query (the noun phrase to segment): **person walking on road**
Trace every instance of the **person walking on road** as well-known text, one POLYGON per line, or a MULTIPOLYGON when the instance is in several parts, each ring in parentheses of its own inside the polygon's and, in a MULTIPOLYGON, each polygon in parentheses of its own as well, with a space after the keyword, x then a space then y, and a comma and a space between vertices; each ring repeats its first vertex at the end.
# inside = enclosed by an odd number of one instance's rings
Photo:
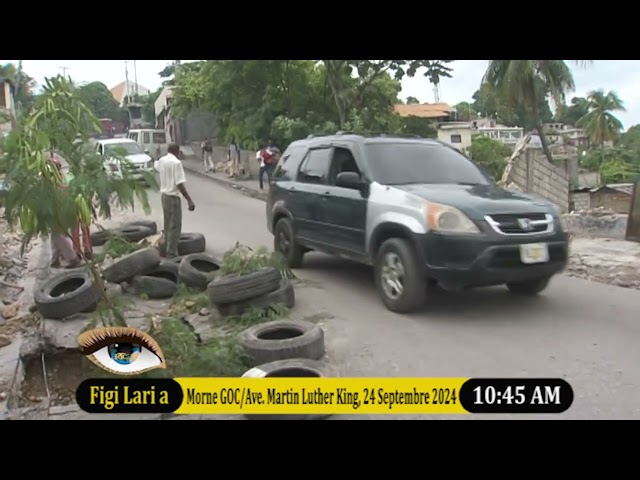
POLYGON ((256 155, 256 157, 260 165, 259 176, 259 188, 263 191, 263 177, 265 173, 267 177, 267 183, 270 183, 271 179, 272 172, 274 167, 277 162, 277 154, 269 148, 265 148, 261 144, 256 155))
POLYGON ((204 169, 205 173, 210 171, 215 173, 215 166, 213 162, 213 157, 212 153, 213 149, 212 143, 207 136, 201 144, 204 165, 204 169))
POLYGON ((178 158, 179 152, 179 146, 173 143, 168 146, 168 153, 156 162, 155 167, 159 175, 159 179, 163 212, 164 224, 164 229, 163 234, 166 245, 166 258, 174 258, 178 256, 178 244, 180 239, 182 223, 182 217, 181 194, 187 202, 189 211, 195 211, 195 205, 185 187, 186 179, 182 163, 178 158))
POLYGON ((228 146, 228 152, 227 159, 231 165, 231 172, 230 177, 238 177, 240 174, 240 151, 239 147, 234 138, 232 138, 230 143, 228 146))

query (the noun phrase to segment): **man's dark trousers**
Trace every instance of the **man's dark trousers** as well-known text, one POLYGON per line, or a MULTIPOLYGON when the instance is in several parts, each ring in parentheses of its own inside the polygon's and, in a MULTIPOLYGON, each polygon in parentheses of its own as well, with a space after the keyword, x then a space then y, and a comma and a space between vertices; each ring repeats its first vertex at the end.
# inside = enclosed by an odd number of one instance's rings
POLYGON ((181 198, 176 196, 162 194, 162 203, 164 222, 164 234, 166 245, 166 258, 173 258, 178 256, 178 245, 181 235, 182 217, 181 198))
POLYGON ((267 183, 270 183, 273 168, 273 165, 267 165, 263 167, 260 167, 259 174, 259 187, 262 191, 263 187, 263 177, 266 172, 267 178, 267 183))

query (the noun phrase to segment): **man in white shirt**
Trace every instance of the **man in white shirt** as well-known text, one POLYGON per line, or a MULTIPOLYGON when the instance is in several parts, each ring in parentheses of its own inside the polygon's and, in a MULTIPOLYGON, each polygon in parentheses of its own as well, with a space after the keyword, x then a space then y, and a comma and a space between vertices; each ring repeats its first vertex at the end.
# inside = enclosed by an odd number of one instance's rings
POLYGON ((178 243, 181 235, 182 217, 181 203, 180 194, 186 199, 189 211, 193 211, 195 206, 190 196, 185 187, 186 180, 184 170, 181 162, 178 158, 179 154, 179 146, 171 143, 168 147, 168 153, 156 162, 155 168, 159 174, 159 179, 162 203, 164 222, 164 236, 166 244, 166 258, 173 258, 178 256, 178 243))

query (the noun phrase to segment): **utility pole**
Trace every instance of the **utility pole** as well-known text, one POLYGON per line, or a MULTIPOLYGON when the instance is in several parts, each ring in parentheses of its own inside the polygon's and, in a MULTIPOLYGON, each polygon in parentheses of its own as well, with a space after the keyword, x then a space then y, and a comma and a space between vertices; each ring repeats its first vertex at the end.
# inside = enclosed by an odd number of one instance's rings
POLYGON ((125 94, 128 102, 132 101, 131 100, 130 95, 130 87, 128 74, 128 70, 127 66, 128 62, 127 60, 124 61, 125 67, 125 94))
POLYGON ((62 70, 64 78, 65 76, 66 78, 66 72, 71 68, 64 66, 58 66, 57 68, 61 70, 62 70))
POLYGON ((133 60, 134 76, 134 94, 137 98, 138 94, 138 84, 137 73, 136 60, 133 60))

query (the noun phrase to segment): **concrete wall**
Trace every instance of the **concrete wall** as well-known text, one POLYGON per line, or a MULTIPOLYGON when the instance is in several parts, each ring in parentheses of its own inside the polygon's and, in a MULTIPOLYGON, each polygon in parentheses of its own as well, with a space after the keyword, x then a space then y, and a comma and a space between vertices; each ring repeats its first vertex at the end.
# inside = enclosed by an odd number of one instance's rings
POLYGON ((550 164, 542 153, 541 149, 529 147, 515 153, 508 165, 508 172, 505 184, 508 186, 513 184, 521 190, 525 192, 541 196, 557 205, 561 212, 567 212, 569 208, 569 187, 568 176, 564 169, 550 164))
POLYGON ((573 235, 610 238, 624 240, 626 235, 627 221, 628 216, 621 214, 606 215, 586 214, 575 214, 567 214, 563 215, 563 223, 567 231, 573 235))
POLYGON ((628 214, 630 210, 631 202, 631 196, 620 192, 614 192, 603 190, 591 193, 591 208, 604 207, 602 208, 610 209, 617 213, 628 214))
POLYGON ((463 150, 468 148, 471 146, 472 138, 472 131, 469 126, 462 126, 458 128, 447 126, 442 127, 438 130, 437 135, 439 140, 447 143, 459 150, 463 150), (461 138, 461 143, 456 143, 452 142, 451 137, 454 135, 459 135, 461 138))
MULTIPOLYGON (((241 164, 245 171, 245 175, 250 178, 257 178, 259 170, 259 165, 256 159, 256 151, 250 150, 240 150, 240 156, 241 164)), ((214 146, 212 154, 214 163, 217 167, 219 163, 227 162, 227 147, 223 146, 214 146)), ((190 145, 197 159, 202 160, 201 142, 191 142, 190 145)))
POLYGON ((183 120, 182 137, 182 144, 186 144, 192 142, 202 142, 206 137, 215 140, 218 130, 216 120, 213 114, 206 112, 195 112, 187 115, 183 120))
POLYGON ((577 211, 583 210, 587 210, 591 208, 591 194, 588 192, 579 192, 575 193, 570 193, 570 201, 573 202, 573 206, 572 210, 577 211))

